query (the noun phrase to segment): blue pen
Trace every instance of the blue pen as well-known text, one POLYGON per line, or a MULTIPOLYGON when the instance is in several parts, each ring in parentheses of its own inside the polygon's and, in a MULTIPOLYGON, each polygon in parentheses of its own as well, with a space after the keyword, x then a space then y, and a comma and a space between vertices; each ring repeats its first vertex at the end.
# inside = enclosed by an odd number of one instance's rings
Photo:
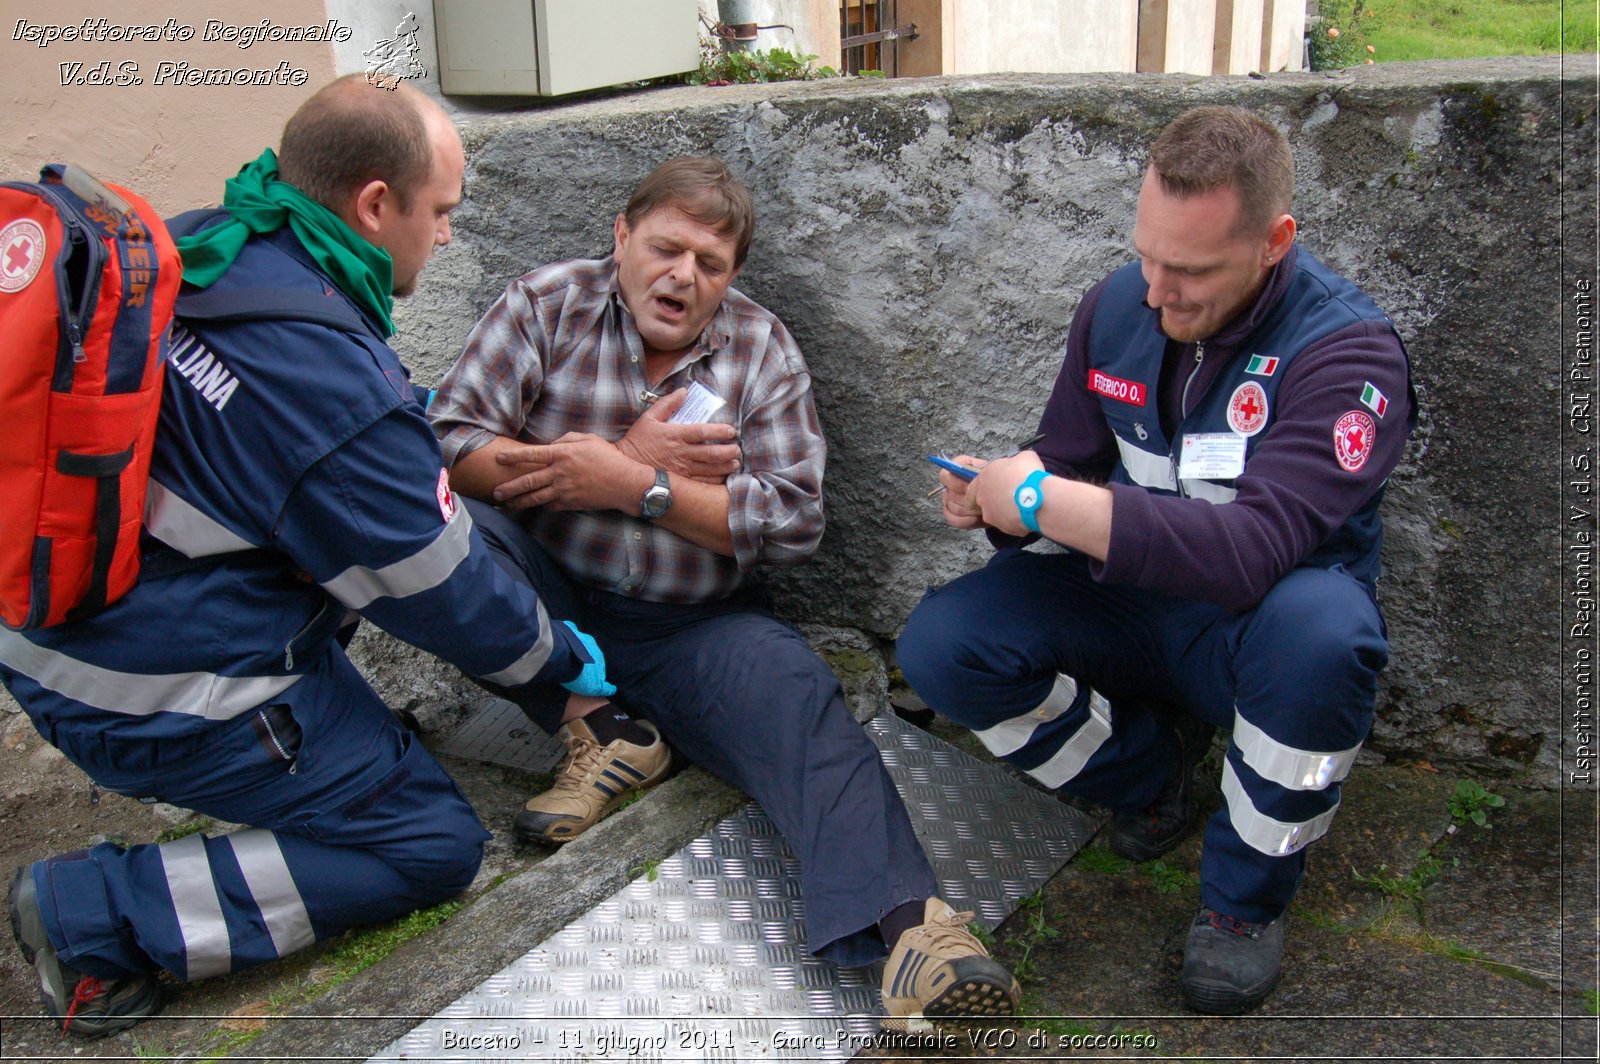
MULTIPOLYGON (((958 464, 943 456, 927 455, 927 459, 940 467, 950 471, 962 479, 969 482, 976 478, 978 471, 958 464)), ((1018 445, 1014 454, 1032 448, 1044 440, 1046 434, 1038 433, 1018 445)), ((930 499, 944 490, 943 485, 939 485, 927 494, 930 499)))
POLYGON ((969 482, 977 477, 979 470, 957 464, 948 458, 941 456, 927 455, 928 460, 936 465, 953 473, 962 479, 969 482))

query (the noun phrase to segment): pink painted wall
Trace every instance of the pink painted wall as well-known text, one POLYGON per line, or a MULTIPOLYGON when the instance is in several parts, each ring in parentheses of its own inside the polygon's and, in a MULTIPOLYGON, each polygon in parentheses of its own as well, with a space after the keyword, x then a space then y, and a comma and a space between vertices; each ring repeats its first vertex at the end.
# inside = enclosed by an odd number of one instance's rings
POLYGON ((267 146, 276 146, 284 121, 305 98, 336 75, 332 43, 261 40, 241 49, 238 39, 205 41, 208 20, 258 30, 265 15, 273 27, 321 26, 327 21, 324 0, 281 0, 269 6, 205 0, 129 0, 118 4, 81 0, 0 0, 0 180, 32 179, 43 162, 77 162, 98 176, 134 188, 164 214, 220 202, 224 181, 267 146), (130 40, 52 41, 41 48, 39 39, 53 27, 83 28, 84 20, 104 18, 112 26, 152 26, 194 33, 190 39, 130 40), (264 85, 183 84, 181 80, 184 63, 191 69, 263 69, 271 72, 275 83, 264 85), (97 69, 123 84, 92 84, 97 69), (62 64, 84 64, 63 71, 62 64))

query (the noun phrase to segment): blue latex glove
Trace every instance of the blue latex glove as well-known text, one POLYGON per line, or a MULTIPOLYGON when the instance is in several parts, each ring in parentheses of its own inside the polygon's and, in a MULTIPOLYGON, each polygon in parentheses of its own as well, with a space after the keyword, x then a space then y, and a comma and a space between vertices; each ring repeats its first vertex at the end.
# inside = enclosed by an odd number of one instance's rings
POLYGON ((593 661, 583 665, 578 675, 571 680, 561 683, 562 687, 576 694, 595 697, 609 697, 617 693, 617 688, 605 679, 605 657, 593 638, 580 630, 571 620, 562 621, 574 634, 593 661))

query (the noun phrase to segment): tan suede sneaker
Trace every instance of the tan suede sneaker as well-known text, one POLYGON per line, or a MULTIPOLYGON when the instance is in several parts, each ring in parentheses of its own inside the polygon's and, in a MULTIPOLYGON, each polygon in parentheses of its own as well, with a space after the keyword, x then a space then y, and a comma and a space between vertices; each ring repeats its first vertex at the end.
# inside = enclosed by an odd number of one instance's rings
POLYGON ((619 739, 601 748, 587 724, 581 718, 564 725, 558 733, 568 746, 568 752, 556 770, 553 787, 529 800, 513 821, 514 832, 521 838, 555 845, 573 839, 604 817, 634 792, 650 787, 663 780, 671 764, 670 749, 651 723, 639 721, 639 725, 656 736, 652 745, 641 746, 619 739))
POLYGON ((894 948, 884 969, 882 995, 889 1018, 884 1027, 904 1029, 906 1019, 921 1017, 932 1018, 1006 1016, 1016 1014, 1020 1000, 1020 985, 1004 967, 990 957, 981 942, 966 928, 974 913, 954 911, 942 900, 934 896, 925 902, 924 923, 905 931, 894 948))

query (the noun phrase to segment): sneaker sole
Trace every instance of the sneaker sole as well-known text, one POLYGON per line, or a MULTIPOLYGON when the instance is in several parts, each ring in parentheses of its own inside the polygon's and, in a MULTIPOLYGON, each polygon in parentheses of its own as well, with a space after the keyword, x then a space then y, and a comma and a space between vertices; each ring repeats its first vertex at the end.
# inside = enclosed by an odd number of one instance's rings
POLYGON ((607 802, 592 821, 561 835, 549 833, 560 829, 565 823, 556 823, 546 833, 523 827, 514 820, 513 829, 515 836, 525 841, 555 845, 559 845, 575 840, 610 815, 615 809, 635 796, 653 788, 665 779, 671 767, 670 759, 656 775, 647 778, 636 786, 623 792, 607 802))
POLYGON ((888 1016, 885 1026, 919 1018, 929 1020, 976 1017, 1006 1017, 1016 1015, 1020 998, 1020 984, 988 957, 970 957, 951 962, 954 983, 924 1004, 920 1013, 888 1016))
POLYGON ((1185 981, 1182 986, 1182 993, 1186 1005, 1194 1011, 1216 1015, 1237 1015, 1254 1010, 1267 998, 1279 982, 1281 972, 1274 975, 1262 985, 1243 989, 1219 983, 1185 981))

